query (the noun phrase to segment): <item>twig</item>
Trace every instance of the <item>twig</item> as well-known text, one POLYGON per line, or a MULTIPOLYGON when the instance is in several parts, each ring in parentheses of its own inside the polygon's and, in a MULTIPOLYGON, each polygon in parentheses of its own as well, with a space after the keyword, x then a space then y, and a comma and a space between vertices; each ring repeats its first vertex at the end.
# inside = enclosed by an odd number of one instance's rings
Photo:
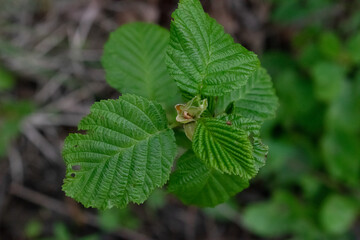
POLYGON ((91 0, 89 4, 81 18, 78 29, 76 31, 71 42, 71 47, 74 49, 78 49, 82 48, 83 44, 84 44, 87 37, 93 24, 100 12, 100 4, 98 0, 91 0))
MULTIPOLYGON (((10 194, 18 197, 38 205, 48 209, 66 217, 71 218, 71 214, 67 206, 62 202, 58 200, 51 198, 33 190, 27 188, 23 186, 16 183, 11 183, 10 190, 10 194)), ((121 229, 117 231, 110 233, 111 235, 131 240, 151 240, 151 238, 139 233, 133 231, 128 229, 121 229)), ((84 218, 79 219, 84 224, 101 229, 98 223, 99 221, 97 216, 93 214, 88 212, 84 212, 84 218)))
POLYGON ((45 157, 55 163, 58 163, 58 159, 60 159, 59 155, 59 151, 52 145, 39 133, 35 127, 30 124, 30 122, 24 122, 23 127, 23 133, 29 140, 31 142, 38 148, 45 157))
POLYGON ((34 50, 39 53, 43 56, 45 55, 60 43, 65 39, 65 34, 64 25, 61 25, 47 37, 34 47, 34 50))
POLYGON ((185 226, 185 233, 186 239, 190 240, 194 240, 195 238, 196 232, 197 214, 197 209, 194 207, 189 207, 189 208, 185 216, 185 221, 186 225, 185 226))
POLYGON ((57 200, 48 197, 42 194, 35 191, 29 189, 19 184, 12 182, 10 188, 10 194, 21 198, 38 205, 43 206, 43 207, 51 210, 59 214, 67 216, 70 214, 68 210, 63 203, 57 200))
POLYGON ((84 117, 85 113, 83 114, 66 114, 68 113, 62 114, 42 113, 36 113, 32 115, 31 115, 28 120, 32 125, 36 127, 53 126, 66 126, 73 127, 77 126, 80 120, 84 117))
POLYGON ((12 180, 18 183, 22 183, 23 181, 24 175, 22 159, 20 154, 18 150, 13 146, 12 145, 9 149, 8 154, 9 152, 8 158, 9 156, 9 165, 10 169, 11 177, 12 180))
POLYGON ((74 91, 73 91, 66 95, 60 98, 55 101, 50 103, 43 108, 46 109, 56 109, 60 111, 70 112, 74 112, 88 114, 89 109, 89 106, 79 106, 79 102, 90 99, 94 94, 100 92, 104 90, 105 86, 104 84, 99 84, 98 82, 96 83, 90 83, 86 86, 74 91))
POLYGON ((7 191, 9 185, 8 168, 7 162, 5 161, 2 162, 2 164, 0 160, 0 221, 3 219, 1 219, 3 215, 2 214, 4 207, 6 204, 8 200, 7 191))
POLYGON ((63 82, 70 76, 66 74, 59 73, 52 77, 42 88, 35 96, 35 100, 40 103, 44 103, 45 102, 61 87, 63 82))

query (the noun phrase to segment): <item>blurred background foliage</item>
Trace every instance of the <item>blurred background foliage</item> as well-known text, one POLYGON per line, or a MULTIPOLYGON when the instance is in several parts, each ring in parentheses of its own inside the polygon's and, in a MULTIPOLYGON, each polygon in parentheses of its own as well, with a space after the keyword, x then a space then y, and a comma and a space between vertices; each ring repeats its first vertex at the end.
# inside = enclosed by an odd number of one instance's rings
POLYGON ((79 239, 307 239, 360 240, 360 0, 210 0, 202 1, 207 11, 221 23, 236 40, 257 53, 272 77, 280 102, 277 118, 267 122, 261 133, 270 147, 267 164, 247 190, 239 194, 230 201, 213 209, 200 209, 184 206, 172 196, 167 195, 166 189, 156 191, 144 205, 101 212, 87 210, 64 196, 61 190, 64 168, 60 153, 63 140, 69 132, 74 132, 78 122, 87 112, 94 101, 106 98, 117 98, 117 93, 106 84, 99 60, 108 34, 122 24, 133 21, 150 21, 169 27, 170 13, 175 9, 177 1, 153 0, 106 0, 102 1, 68 0, 0 0, 0 239, 54 239, 58 240, 79 239))

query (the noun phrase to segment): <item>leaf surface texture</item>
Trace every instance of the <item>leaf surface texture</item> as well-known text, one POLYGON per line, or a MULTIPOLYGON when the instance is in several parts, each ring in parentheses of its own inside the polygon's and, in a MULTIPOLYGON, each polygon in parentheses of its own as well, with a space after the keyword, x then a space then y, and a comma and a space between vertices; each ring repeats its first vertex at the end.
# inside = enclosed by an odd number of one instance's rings
POLYGON ((247 80, 259 65, 259 61, 256 55, 239 44, 235 44, 232 37, 224 32, 224 28, 208 15, 204 11, 199 0, 181 0, 178 9, 174 12, 172 16, 170 44, 167 53, 167 64, 170 75, 175 79, 180 89, 193 95, 214 96, 220 96, 239 88, 246 84, 247 80))
POLYGON ((208 167, 200 160, 196 156, 193 152, 190 150, 178 159, 176 171, 171 175, 169 185, 169 191, 173 193, 181 199, 186 204, 191 204, 203 207, 213 207, 224 202, 237 193, 247 188, 249 184, 248 180, 240 177, 227 174, 223 174, 216 170, 208 167))
POLYGON ((244 178, 249 179, 257 173, 255 166, 255 162, 252 153, 253 148, 248 138, 246 131, 226 124, 226 122, 218 119, 207 118, 198 119, 197 125, 193 139, 193 149, 196 155, 210 167, 227 174, 238 175, 244 178))
POLYGON ((218 102, 220 110, 225 110, 226 106, 232 102, 234 102, 234 113, 237 113, 247 118, 253 119, 257 121, 263 121, 274 117, 276 110, 278 107, 278 99, 275 92, 271 78, 264 68, 260 68, 252 74, 247 83, 244 87, 238 90, 232 92, 226 96, 220 97, 218 102))
POLYGON ((93 207, 104 209, 114 207, 124 207, 130 202, 141 204, 156 187, 160 187, 165 184, 168 179, 176 152, 175 136, 172 130, 167 127, 166 115, 161 105, 138 96, 127 94, 116 100, 108 100, 95 103, 91 108, 91 113, 80 121, 79 130, 86 130, 87 134, 71 134, 66 138, 63 154, 67 167, 66 177, 63 188, 67 195, 82 203, 86 207, 93 207))
POLYGON ((253 148, 253 155, 255 162, 255 166, 257 170, 258 170, 265 165, 266 157, 267 159, 268 150, 268 146, 262 143, 260 135, 261 122, 255 120, 250 118, 246 118, 242 116, 239 114, 233 114, 229 115, 219 116, 219 120, 220 119, 229 123, 238 128, 245 130, 252 144, 253 148))
POLYGON ((139 95, 147 98, 151 100, 155 100, 165 105, 166 109, 172 108, 180 99, 180 93, 177 88, 176 85, 167 72, 165 61, 165 54, 169 39, 169 34, 168 30, 153 24, 136 22, 124 25, 112 33, 108 41, 105 46, 102 62, 106 72, 106 80, 110 85, 122 93, 129 93, 139 95))

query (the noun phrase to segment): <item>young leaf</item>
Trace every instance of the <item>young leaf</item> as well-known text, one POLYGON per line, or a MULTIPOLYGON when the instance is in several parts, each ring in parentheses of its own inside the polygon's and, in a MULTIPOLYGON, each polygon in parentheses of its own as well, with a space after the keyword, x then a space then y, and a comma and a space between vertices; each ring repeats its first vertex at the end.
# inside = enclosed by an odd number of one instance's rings
POLYGON ((253 142, 253 155, 255 162, 255 166, 257 170, 258 170, 265 165, 267 156, 269 149, 269 148, 267 145, 263 144, 260 138, 258 137, 254 137, 253 142))
POLYGON ((253 149, 253 155, 255 162, 255 166, 257 170, 257 171, 262 167, 265 165, 266 155, 267 157, 268 151, 268 146, 262 143, 260 136, 260 134, 261 122, 259 122, 253 119, 247 118, 244 117, 238 114, 233 114, 229 115, 219 116, 219 120, 220 119, 238 128, 245 130, 252 143, 253 149))
POLYGON ((168 179, 176 152, 175 138, 172 130, 168 128, 165 113, 159 104, 134 95, 127 94, 116 100, 102 101, 94 104, 91 109, 91 113, 80 122, 78 130, 86 130, 88 134, 71 134, 66 138, 63 154, 67 167, 66 177, 63 188, 67 195, 82 203, 85 207, 94 207, 102 209, 110 208, 114 206, 125 207, 129 202, 142 203, 156 187, 164 185, 168 179))
POLYGON ((210 167, 215 169, 221 172, 240 176, 244 178, 249 179, 257 173, 254 159, 252 155, 252 146, 248 138, 246 131, 226 124, 227 123, 218 119, 204 118, 197 121, 197 127, 193 139, 193 149, 196 155, 210 167))
POLYGON ((232 102, 235 102, 234 107, 234 113, 238 113, 247 118, 251 118, 258 121, 263 121, 267 119, 273 118, 275 116, 275 112, 278 106, 278 99, 275 93, 272 82, 270 77, 264 68, 260 68, 252 74, 250 78, 245 87, 235 91, 228 95, 219 98, 220 107, 222 107, 224 111, 227 105, 232 102))
POLYGON ((204 11, 199 0, 181 0, 178 9, 174 12, 172 16, 170 44, 167 53, 167 64, 170 75, 175 79, 180 89, 193 95, 214 96, 220 96, 239 88, 245 84, 250 76, 259 66, 259 61, 256 55, 243 47, 239 44, 235 44, 233 39, 230 35, 225 33, 223 27, 207 14, 204 11))
POLYGON ((168 190, 176 195, 184 204, 192 204, 203 207, 213 207, 228 200, 232 196, 248 187, 249 183, 248 180, 240 177, 227 174, 223 174, 216 170, 208 167, 200 160, 195 156, 194 152, 190 150, 178 159, 176 171, 172 174, 170 178, 168 190))
POLYGON ((221 119, 223 121, 228 122, 228 124, 230 124, 238 128, 242 128, 244 130, 248 133, 248 137, 251 134, 259 137, 260 135, 261 122, 255 120, 250 118, 243 117, 242 115, 238 114, 232 114, 228 115, 222 115, 217 118, 221 119))
POLYGON ((172 111, 174 105, 181 99, 180 94, 174 82, 167 73, 165 62, 165 53, 169 40, 169 32, 165 29, 153 24, 136 22, 124 25, 110 35, 110 38, 106 44, 104 49, 104 53, 102 60, 106 73, 106 80, 110 85, 122 93, 130 93, 142 96, 151 100, 155 100, 165 105, 168 110, 171 106, 172 111))

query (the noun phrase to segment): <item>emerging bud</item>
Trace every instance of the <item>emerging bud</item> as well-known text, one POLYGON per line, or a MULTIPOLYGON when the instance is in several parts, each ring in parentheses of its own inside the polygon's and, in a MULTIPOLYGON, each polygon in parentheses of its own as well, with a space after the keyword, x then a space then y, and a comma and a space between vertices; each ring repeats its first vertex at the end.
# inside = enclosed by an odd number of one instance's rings
POLYGON ((205 99, 201 100, 200 97, 196 96, 186 104, 178 104, 174 107, 177 111, 177 115, 178 114, 176 118, 177 122, 184 123, 184 124, 196 121, 196 119, 200 118, 201 114, 206 110, 208 106, 208 102, 207 99, 205 99))
POLYGON ((184 127, 185 133, 188 139, 192 141, 193 137, 196 127, 196 122, 192 122, 190 123, 184 124, 184 127))

